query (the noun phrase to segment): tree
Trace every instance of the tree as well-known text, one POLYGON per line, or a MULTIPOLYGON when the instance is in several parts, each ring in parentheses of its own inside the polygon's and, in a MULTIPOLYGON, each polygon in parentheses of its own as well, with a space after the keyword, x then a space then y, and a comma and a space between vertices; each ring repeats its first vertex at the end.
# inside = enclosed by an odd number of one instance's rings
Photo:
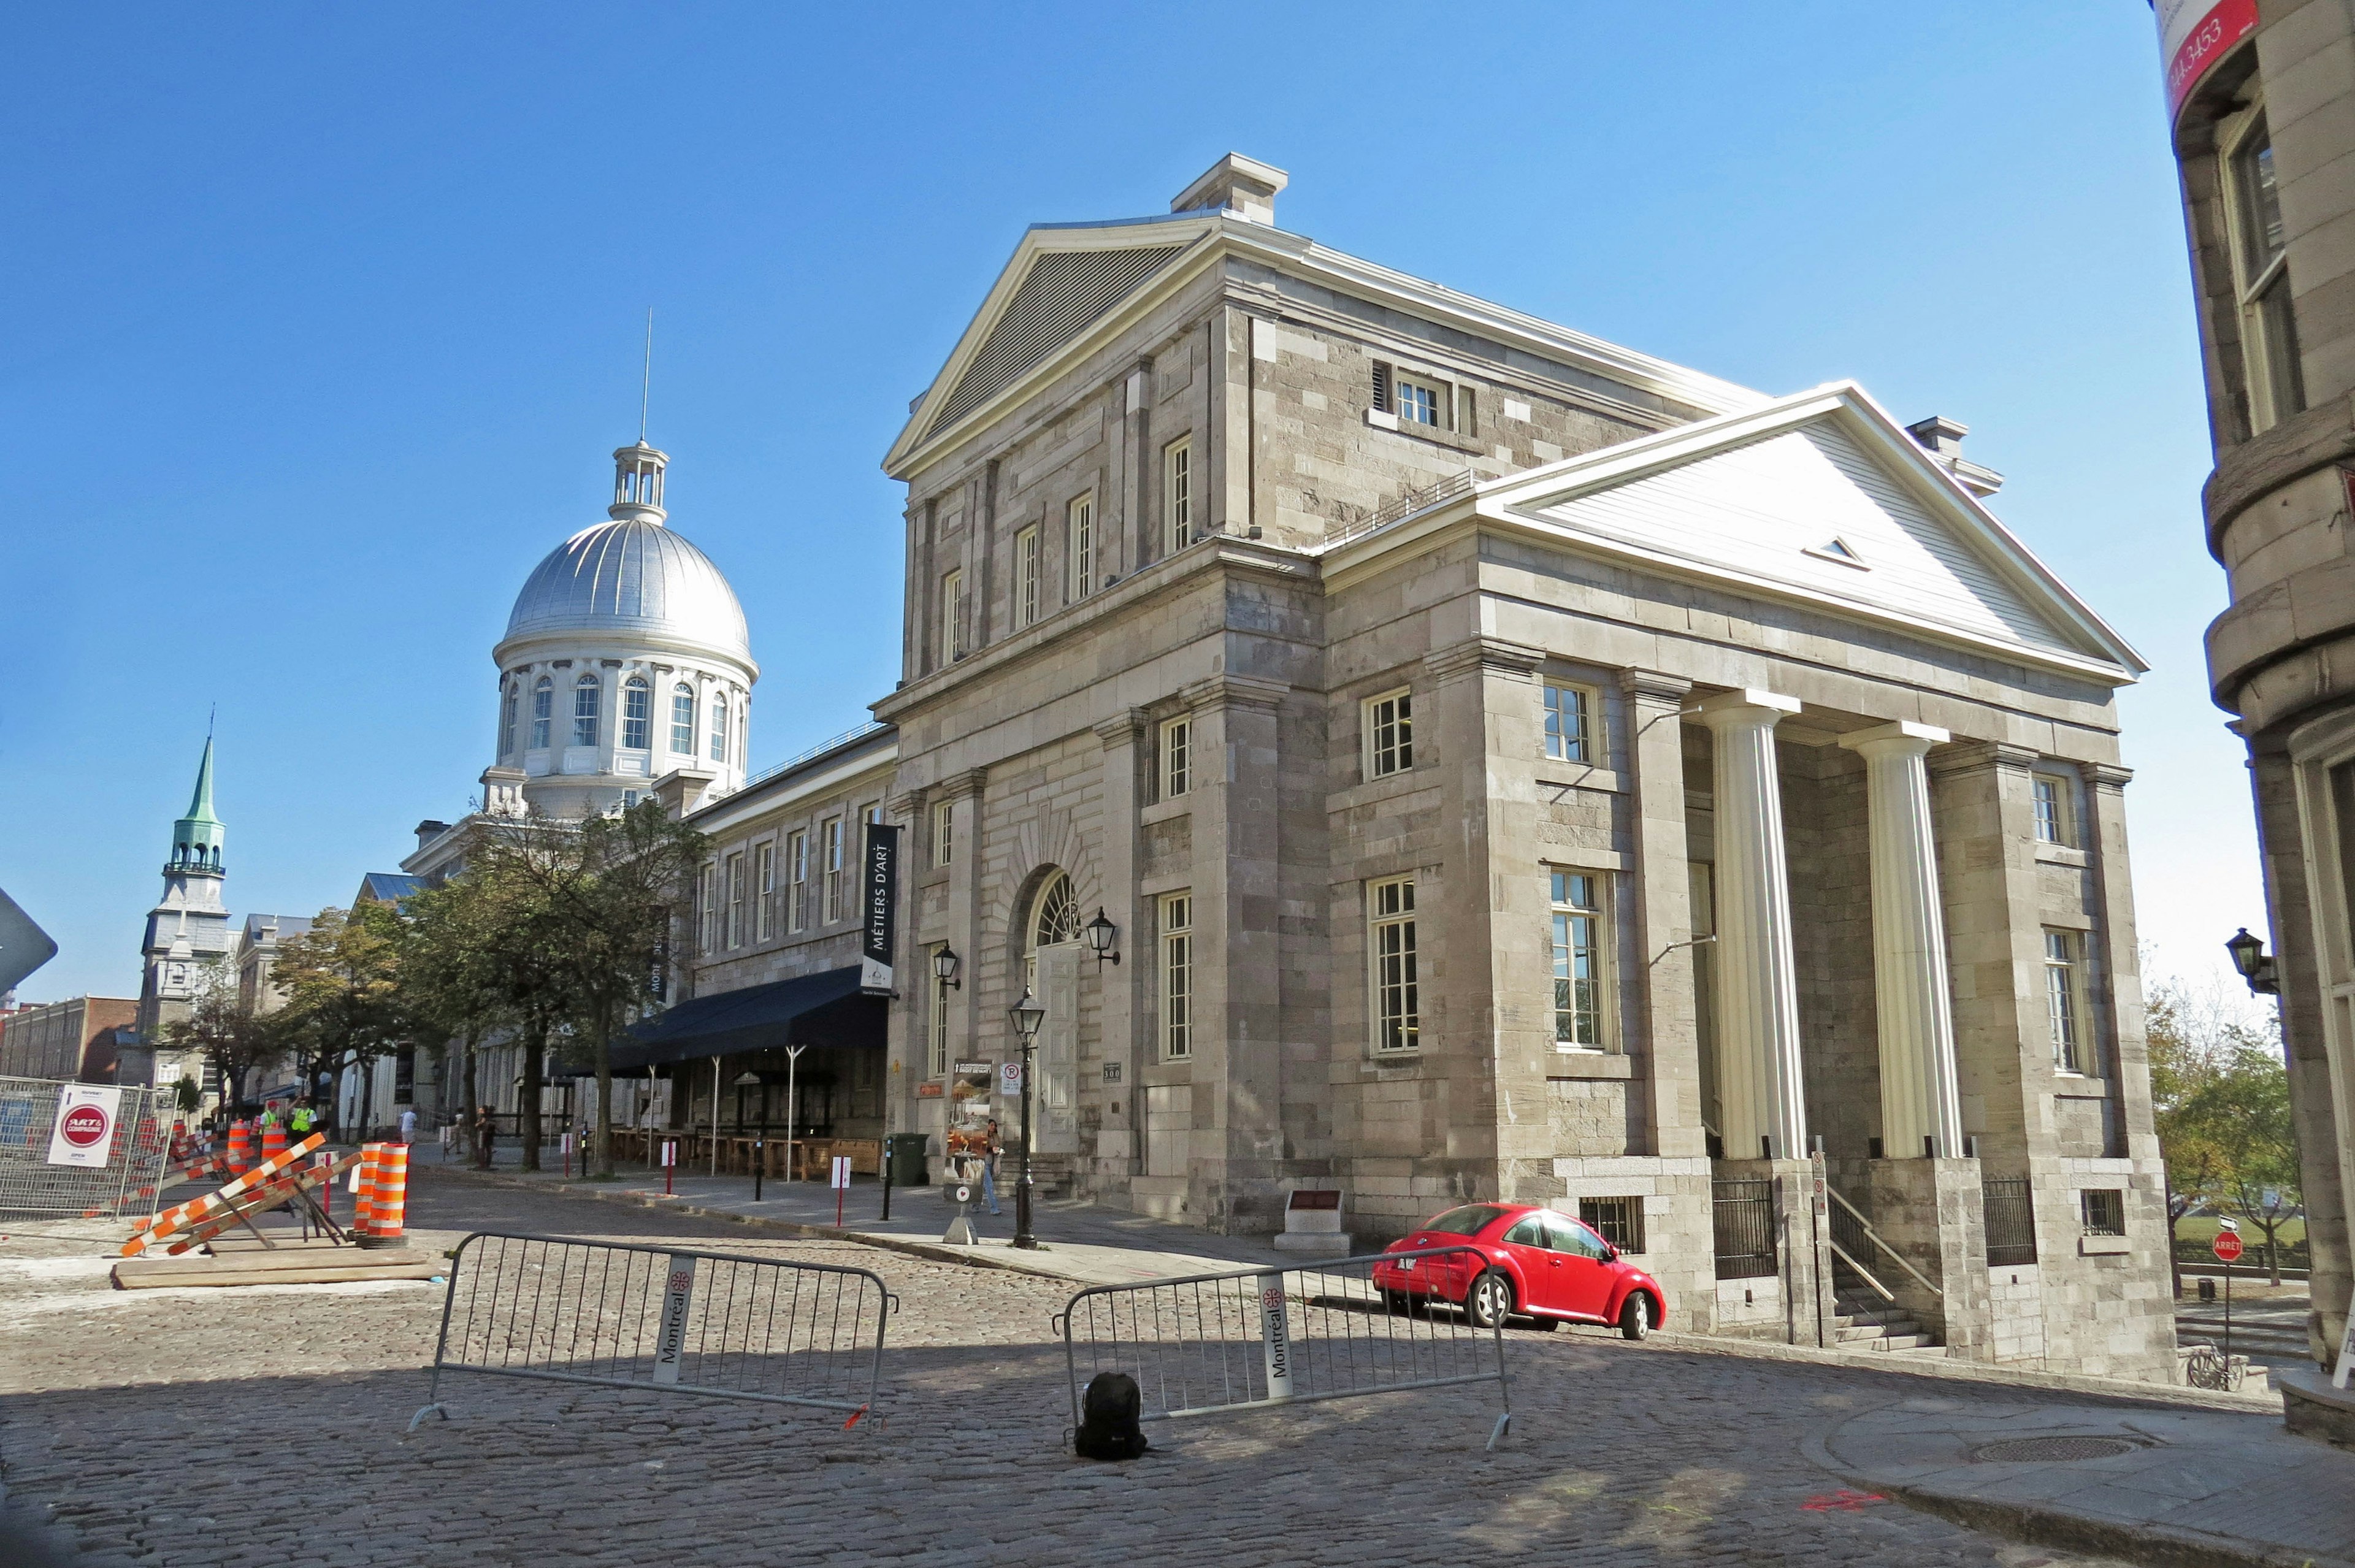
POLYGON ((2168 1168, 2171 1253, 2176 1221, 2202 1203, 2235 1212, 2261 1228, 2275 1284, 2279 1284, 2278 1231, 2297 1206, 2297 1150, 2275 1015, 2254 1020, 2236 1015, 2221 996, 2197 997, 2179 982, 2169 981, 2152 989, 2147 1024, 2154 1118, 2168 1168))
MULTIPOLYGON (((528 934, 531 923, 506 885, 469 871, 411 896, 405 903, 400 983, 406 1010, 431 1036, 460 1041, 463 1053, 463 1106, 468 1116, 480 1102, 477 1076, 478 1048, 487 1036, 523 1021, 517 997, 532 988, 516 985, 518 955, 510 949, 511 937, 528 934)), ((488 1149, 475 1147, 476 1160, 487 1160, 488 1149)))
POLYGON ((194 997, 188 1016, 165 1024, 160 1031, 163 1044, 172 1049, 197 1051, 218 1075, 224 1089, 226 1104, 233 1107, 243 1104, 249 1074, 280 1056, 279 1045, 272 1031, 240 1008, 237 970, 229 961, 222 957, 201 964, 194 975, 194 997))
POLYGON ((529 817, 490 828, 469 873, 493 881, 533 927, 527 945, 546 966, 555 1008, 541 1023, 568 1022, 595 1072, 598 1104, 591 1170, 600 1179, 613 1176, 611 1051, 616 1036, 653 1004, 672 948, 677 910, 700 867, 708 841, 700 832, 671 818, 659 804, 649 801, 611 815, 559 824, 529 817))
POLYGON ((356 1067, 360 1074, 359 1136, 366 1137, 372 1118, 374 1064, 410 1039, 411 1029, 398 982, 402 939, 400 914, 393 904, 368 900, 349 910, 324 909, 311 928, 282 944, 272 977, 287 997, 287 1004, 272 1020, 291 1038, 303 1037, 327 1061, 356 1067))

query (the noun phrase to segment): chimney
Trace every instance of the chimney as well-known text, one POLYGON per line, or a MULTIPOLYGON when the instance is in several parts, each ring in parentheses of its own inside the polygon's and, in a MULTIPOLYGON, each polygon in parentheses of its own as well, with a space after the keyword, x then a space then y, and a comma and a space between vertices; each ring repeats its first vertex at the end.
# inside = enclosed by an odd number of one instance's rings
POLYGON ((1273 197, 1289 184, 1285 171, 1231 152, 1189 185, 1171 203, 1172 213, 1220 210, 1244 220, 1274 226, 1273 197))
POLYGON ((428 819, 419 823, 415 829, 419 850, 422 849, 449 828, 450 825, 442 821, 428 819))
POLYGON ((1934 415, 1906 426, 1907 432, 1943 467, 1975 496, 1984 498, 2002 487, 2003 475, 1961 457, 1961 445, 1969 427, 1947 418, 1934 415))

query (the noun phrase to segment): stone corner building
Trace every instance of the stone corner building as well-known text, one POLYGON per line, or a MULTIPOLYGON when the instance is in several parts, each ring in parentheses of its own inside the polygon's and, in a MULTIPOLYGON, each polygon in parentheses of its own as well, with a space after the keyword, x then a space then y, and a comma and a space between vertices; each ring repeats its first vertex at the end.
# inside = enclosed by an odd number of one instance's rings
POLYGON ((875 711, 896 733, 886 814, 905 825, 902 981, 890 1020, 889 1124, 939 1133, 954 1063, 1013 1054, 1007 1010, 1028 987, 1046 1007, 1038 1060, 1041 1181, 1135 1211, 1235 1232, 1280 1230, 1290 1189, 1337 1187, 1361 1246, 1464 1199, 1537 1200, 1584 1216, 1662 1277, 1673 1327, 1814 1340, 1869 1273, 1948 1354, 2116 1374, 2167 1377, 2173 1364, 2162 1175, 2148 1104, 2113 696, 2143 665, 1982 506, 1998 477, 1958 457, 1959 425, 1900 426, 1852 384, 1773 400, 1332 251, 1273 226, 1283 172, 1231 155, 1179 195, 1167 218, 1030 229, 885 462, 908 486, 905 680, 875 711), (1080 940, 1099 909, 1119 929, 1117 965, 1080 940), (1809 1202, 1818 1141, 1838 1200, 1809 1202), (942 948, 958 955, 954 988, 932 978, 942 948))
MULTIPOLYGON (((2211 692, 2248 746, 2312 1254, 2313 1351, 2327 1365, 2340 1345, 2352 1286, 2346 1198, 2355 1172, 2355 564, 2347 525, 2355 499, 2355 15, 2324 0, 2159 0, 2157 10, 2190 252, 2215 461, 2202 496, 2208 548, 2228 572, 2232 602, 2206 634, 2211 692)), ((2321 1424, 2355 1441, 2355 1402, 2309 1378, 2289 1379, 2291 1424, 2321 1424)))

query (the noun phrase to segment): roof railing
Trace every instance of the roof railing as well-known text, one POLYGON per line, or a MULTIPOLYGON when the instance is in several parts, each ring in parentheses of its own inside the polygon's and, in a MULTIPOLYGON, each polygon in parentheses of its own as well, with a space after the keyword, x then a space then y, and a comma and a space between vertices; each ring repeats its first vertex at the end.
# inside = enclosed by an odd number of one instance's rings
POLYGON ((1329 526, 1323 541, 1328 548, 1378 530, 1470 493, 1477 482, 1472 470, 1466 469, 1419 488, 1411 488, 1361 519, 1329 526))
POLYGON ((815 745, 805 751, 747 776, 741 788, 748 789, 835 750, 868 737, 890 727, 880 720, 869 720, 815 745))

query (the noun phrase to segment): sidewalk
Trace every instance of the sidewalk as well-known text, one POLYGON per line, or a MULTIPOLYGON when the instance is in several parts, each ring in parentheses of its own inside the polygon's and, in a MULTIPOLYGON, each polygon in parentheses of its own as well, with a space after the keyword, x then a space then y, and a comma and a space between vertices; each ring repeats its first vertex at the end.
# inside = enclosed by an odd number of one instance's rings
POLYGON ((766 1179, 761 1202, 752 1201, 751 1178, 674 1173, 673 1195, 666 1197, 661 1172, 623 1163, 611 1182, 564 1179, 560 1156, 540 1173, 522 1171, 517 1148, 502 1147, 493 1173, 474 1172, 463 1157, 445 1161, 438 1144, 420 1142, 411 1147, 411 1167, 461 1178, 559 1189, 567 1193, 838 1236, 932 1259, 1007 1269, 1091 1285, 1227 1271, 1255 1264, 1293 1269, 1310 1260, 1280 1252, 1263 1239, 1218 1235, 1081 1201, 1039 1200, 1034 1203, 1034 1232, 1042 1245, 1036 1251, 1012 1249, 1014 1192, 1009 1180, 998 1189, 1002 1213, 994 1217, 976 1202, 970 1213, 979 1247, 943 1243, 953 1212, 939 1185, 893 1188, 890 1221, 881 1220, 882 1185, 861 1179, 842 1195, 842 1228, 836 1230, 836 1193, 824 1184, 766 1179))
POLYGON ((2276 1415, 2079 1403, 2001 1403, 1922 1396, 1853 1416, 1806 1445, 1811 1457, 1859 1486, 1970 1526, 2044 1545, 2168 1564, 2263 1564, 2266 1568, 2343 1568, 2355 1562, 2355 1455, 2289 1435, 2276 1415))

